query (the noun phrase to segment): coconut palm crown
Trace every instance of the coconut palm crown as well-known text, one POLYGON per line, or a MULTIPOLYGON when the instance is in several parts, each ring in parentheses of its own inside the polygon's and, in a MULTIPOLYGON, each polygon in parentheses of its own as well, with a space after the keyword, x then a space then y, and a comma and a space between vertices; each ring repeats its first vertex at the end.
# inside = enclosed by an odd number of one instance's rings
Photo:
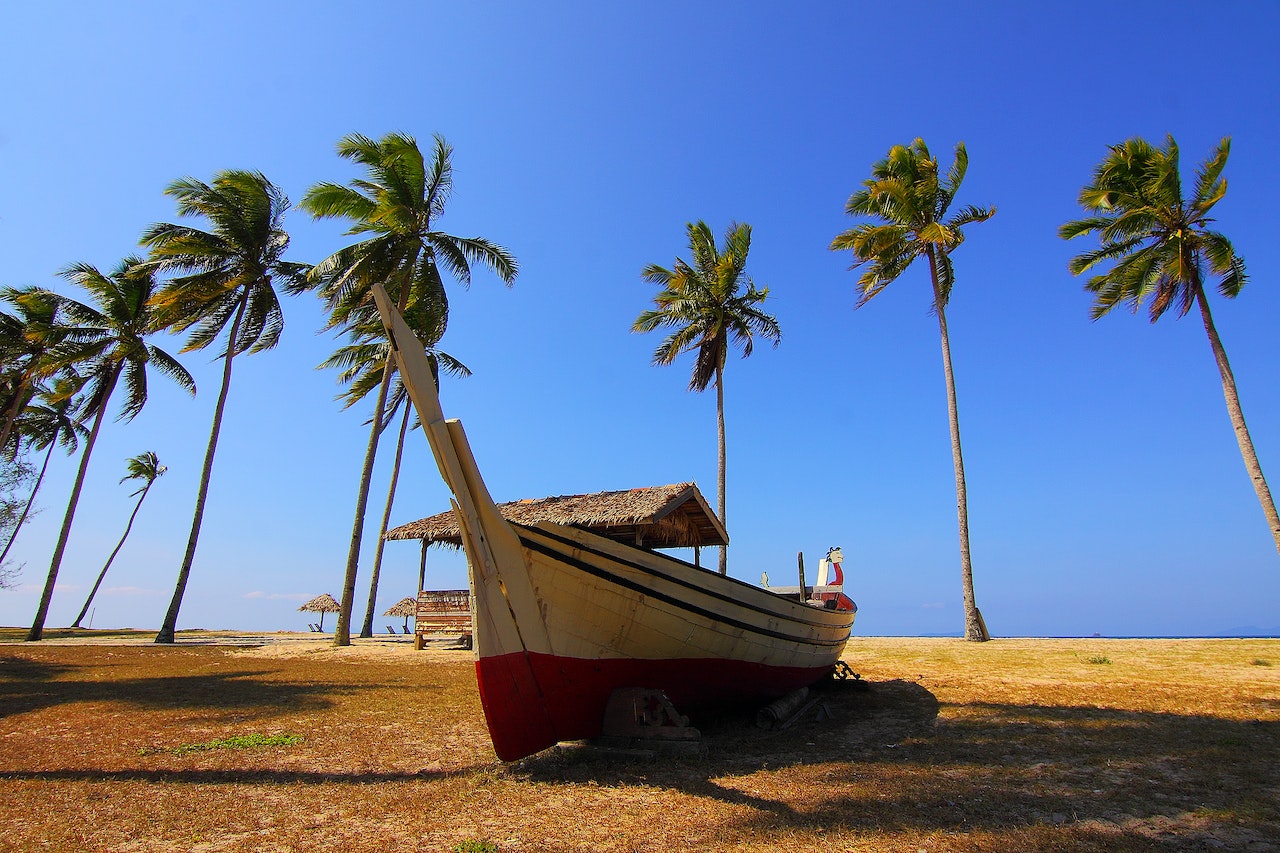
POLYGON ((346 234, 365 237, 322 260, 310 271, 309 286, 316 288, 330 311, 329 327, 343 325, 355 309, 373 310, 369 287, 381 282, 403 311, 411 293, 439 288, 441 266, 465 286, 469 284, 473 262, 490 267, 509 287, 518 273, 517 261, 506 249, 483 237, 458 237, 439 230, 437 222, 444 213, 453 189, 452 148, 437 134, 429 164, 413 136, 393 132, 376 141, 361 134, 350 134, 337 143, 337 155, 362 166, 366 174, 347 185, 320 181, 307 192, 299 206, 316 218, 342 218, 352 223, 346 234))
POLYGON ((863 182, 863 188, 852 194, 845 207, 847 215, 877 218, 883 221, 859 224, 834 238, 831 250, 852 250, 855 260, 852 268, 867 267, 857 282, 859 293, 857 308, 864 305, 900 276, 917 258, 926 257, 932 275, 935 308, 947 306, 955 279, 950 254, 965 241, 964 226, 990 219, 996 209, 967 205, 945 219, 967 171, 968 158, 964 143, 957 144, 952 165, 944 177, 939 177, 939 165, 921 138, 908 146, 893 146, 887 157, 872 166, 872 176, 863 182))
POLYGON ((17 450, 14 431, 17 418, 36 395, 38 382, 70 364, 86 359, 86 353, 67 342, 66 326, 60 313, 65 297, 44 288, 31 286, 23 288, 0 287, 0 303, 10 306, 13 312, 0 311, 0 450, 12 459, 17 450))
POLYGON ((1189 196, 1185 194, 1180 172, 1179 151, 1173 136, 1167 136, 1163 148, 1136 137, 1110 147, 1077 198, 1087 217, 1064 224, 1058 231, 1063 240, 1096 234, 1100 246, 1071 259, 1068 269, 1077 276, 1105 266, 1086 280, 1085 287, 1095 297, 1090 316, 1096 320, 1123 303, 1136 313, 1146 303, 1152 323, 1172 310, 1180 317, 1198 307, 1220 376, 1228 412, 1246 468, 1279 552, 1280 548, 1280 517, 1260 466, 1242 410, 1235 378, 1212 316, 1205 290, 1206 280, 1217 277, 1216 289, 1223 297, 1235 299, 1247 281, 1245 265, 1228 238, 1212 227, 1214 220, 1209 214, 1227 193, 1227 182, 1223 175, 1230 151, 1230 138, 1223 138, 1205 161, 1198 166, 1189 196))
POLYGON ((191 331, 182 353, 206 348, 227 330, 230 355, 267 350, 276 345, 285 324, 275 287, 276 282, 292 288, 302 287, 310 265, 283 260, 290 241, 282 222, 291 205, 284 193, 259 172, 226 169, 206 183, 190 177, 174 181, 164 192, 176 200, 179 215, 205 218, 212 226, 208 232, 187 224, 162 223, 146 229, 140 242, 150 249, 150 261, 162 272, 177 273, 154 299, 161 325, 175 333, 191 331))

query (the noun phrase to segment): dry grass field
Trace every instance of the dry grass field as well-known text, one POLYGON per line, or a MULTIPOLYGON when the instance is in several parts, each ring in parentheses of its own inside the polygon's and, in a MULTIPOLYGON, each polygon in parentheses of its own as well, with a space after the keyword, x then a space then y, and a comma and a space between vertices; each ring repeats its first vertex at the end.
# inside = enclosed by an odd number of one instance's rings
POLYGON ((863 639, 852 641, 845 658, 871 683, 869 691, 837 690, 825 698, 833 717, 770 734, 753 727, 750 713, 701 722, 707 756, 630 758, 587 749, 557 749, 508 766, 497 761, 486 737, 468 651, 413 651, 407 643, 374 642, 337 650, 311 638, 283 635, 248 638, 184 635, 175 647, 154 647, 147 636, 107 635, 19 643, 19 630, 0 630, 0 850, 27 851, 551 851, 1164 851, 1181 850, 1280 851, 1280 640, 1000 640, 978 645, 950 639, 863 639))

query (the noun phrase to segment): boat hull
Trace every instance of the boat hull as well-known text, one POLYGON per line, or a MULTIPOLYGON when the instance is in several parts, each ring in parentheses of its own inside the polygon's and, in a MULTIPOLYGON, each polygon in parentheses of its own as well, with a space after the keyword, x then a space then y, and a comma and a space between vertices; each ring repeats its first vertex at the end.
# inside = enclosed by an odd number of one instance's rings
POLYGON ((481 633, 476 636, 476 669, 481 698, 496 753, 505 761, 524 757, 560 742, 599 736, 605 707, 614 688, 635 687, 662 690, 681 712, 695 714, 720 707, 770 700, 818 680, 831 671, 847 640, 854 614, 810 607, 663 555, 629 547, 581 530, 545 524, 532 528, 516 526, 534 600, 533 608, 511 608, 518 620, 521 609, 542 623, 524 639, 545 638, 545 647, 510 650, 481 633))

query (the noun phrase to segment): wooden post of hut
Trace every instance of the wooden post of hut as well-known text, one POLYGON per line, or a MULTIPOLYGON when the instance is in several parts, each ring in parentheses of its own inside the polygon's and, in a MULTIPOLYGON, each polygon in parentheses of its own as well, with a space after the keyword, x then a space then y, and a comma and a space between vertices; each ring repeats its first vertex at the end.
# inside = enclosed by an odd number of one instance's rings
POLYGON ((419 575, 418 592, 422 592, 425 587, 425 574, 427 562, 427 557, 428 539, 424 537, 421 541, 421 549, 419 575))
MULTIPOLYGON (((419 577, 418 590, 419 595, 423 591, 425 584, 425 575, 427 560, 427 550, 429 541, 425 536, 421 541, 421 547, 419 577)), ((422 650, 424 647, 424 640, 422 634, 415 630, 414 635, 414 650, 422 650)))

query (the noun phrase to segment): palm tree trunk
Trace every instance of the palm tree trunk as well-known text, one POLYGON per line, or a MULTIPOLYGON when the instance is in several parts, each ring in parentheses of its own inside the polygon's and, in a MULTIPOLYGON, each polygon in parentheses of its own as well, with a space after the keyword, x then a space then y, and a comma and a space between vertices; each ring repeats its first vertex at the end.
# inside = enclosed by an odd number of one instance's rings
MULTIPOLYGON (((718 512, 721 523, 727 531, 726 510, 726 448, 723 387, 723 365, 716 367, 718 450, 718 477, 717 484, 718 512)), ((727 546, 721 546, 719 560, 719 572, 722 576, 727 574, 727 546)))
POLYGON ((412 407, 406 397, 405 409, 401 424, 388 493, 376 549, 371 575, 370 591, 364 621, 360 635, 363 639, 373 637, 373 623, 380 572, 385 543, 385 538, 397 486, 405 439, 412 407))
POLYGON ((355 587, 364 521, 372 474, 393 367, 393 353, 388 349, 387 363, 383 373, 371 426, 370 436, 362 469, 356 511, 350 543, 340 607, 334 632, 334 646, 350 646, 350 621, 354 603, 355 587))
POLYGON ((5 447, 12 432, 18 416, 24 408, 24 401, 32 380, 28 374, 37 358, 33 355, 22 377, 15 388, 13 396, 4 414, 4 421, 0 429, 0 448, 5 447))
POLYGON ((248 289, 243 294, 229 333, 227 347, 224 357, 224 367, 219 396, 215 408, 214 418, 202 468, 192 526, 183 560, 179 570, 174 593, 160 629, 154 643, 169 644, 175 642, 176 624, 194 558, 203 518, 213 463, 230 384, 236 343, 241 322, 247 307, 248 289))
POLYGON ((958 410, 948 332, 945 316, 945 308, 939 283, 935 257, 931 251, 928 255, 935 299, 934 306, 939 322, 956 488, 959 538, 961 557, 963 602, 965 617, 965 639, 971 641, 985 641, 991 639, 976 603, 973 585, 967 505, 967 489, 962 455, 958 416, 958 410))
POLYGON ((38 477, 22 513, 17 521, 3 552, 0 552, 0 565, 1 567, 15 541, 19 531, 31 509, 45 474, 54 448, 57 440, 50 442, 50 446, 43 463, 38 477))
POLYGON ((84 449, 64 519, 35 618, 26 638, 27 642, 41 640, 57 576, 67 543, 92 451, 101 428, 109 400, 119 376, 121 367, 116 366, 109 377, 89 435, 86 440, 84 449))
POLYGON ((1220 372, 1226 405, 1244 463, 1271 531, 1278 551, 1280 551, 1280 517, 1259 463, 1241 407, 1233 372, 1211 316, 1210 309, 1202 287, 1197 289, 1197 300, 1216 363, 1220 372))
POLYGON ((123 535, 115 547, 98 576, 81 610, 70 627, 79 628, 81 622, 84 618, 110 566, 121 549, 130 532, 141 505, 153 481, 149 481, 140 496, 130 517, 123 535))

